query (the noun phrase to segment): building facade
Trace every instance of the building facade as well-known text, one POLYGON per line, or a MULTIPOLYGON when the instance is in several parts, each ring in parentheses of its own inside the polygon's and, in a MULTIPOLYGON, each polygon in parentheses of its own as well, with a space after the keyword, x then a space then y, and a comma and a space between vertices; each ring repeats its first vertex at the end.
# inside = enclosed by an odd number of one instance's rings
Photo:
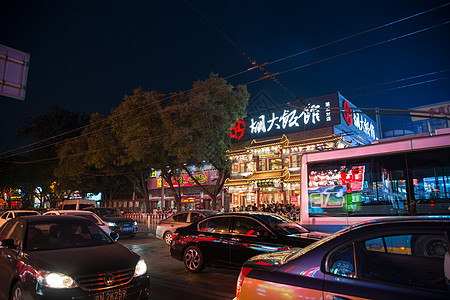
POLYGON ((377 124, 359 110, 339 93, 321 97, 305 100, 297 105, 288 105, 259 115, 253 114, 242 120, 232 127, 230 134, 235 140, 228 154, 232 164, 231 176, 226 181, 224 186, 230 198, 230 209, 237 209, 251 205, 285 204, 300 205, 300 186, 301 160, 304 153, 350 147, 369 144, 378 139, 377 124))

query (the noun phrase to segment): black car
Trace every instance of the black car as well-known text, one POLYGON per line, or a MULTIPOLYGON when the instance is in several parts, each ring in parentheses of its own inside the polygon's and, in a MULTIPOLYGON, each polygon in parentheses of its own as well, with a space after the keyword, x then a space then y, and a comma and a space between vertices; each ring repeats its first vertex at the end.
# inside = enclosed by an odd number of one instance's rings
POLYGON ((115 241, 91 221, 85 218, 73 216, 26 216, 10 220, 0 228, 0 299, 119 299, 148 299, 150 282, 146 264, 140 256, 115 241))
POLYGON ((112 232, 116 232, 121 236, 127 236, 132 238, 136 235, 137 229, 137 222, 130 218, 124 217, 118 209, 110 207, 90 207, 82 209, 84 210, 90 211, 98 215, 109 227, 112 232))
POLYGON ((292 247, 304 247, 328 235, 327 233, 313 232, 286 218, 275 214, 259 212, 238 212, 234 213, 226 213, 212 216, 186 227, 178 228, 175 232, 170 247, 171 256, 184 262, 187 269, 192 272, 201 272, 205 265, 240 268, 245 261, 255 255, 292 247))
POLYGON ((235 300, 258 299, 406 299, 450 299, 450 260, 449 249, 450 217, 425 217, 398 218, 373 220, 347 228, 303 249, 293 249, 255 256, 244 264, 238 277, 235 300))

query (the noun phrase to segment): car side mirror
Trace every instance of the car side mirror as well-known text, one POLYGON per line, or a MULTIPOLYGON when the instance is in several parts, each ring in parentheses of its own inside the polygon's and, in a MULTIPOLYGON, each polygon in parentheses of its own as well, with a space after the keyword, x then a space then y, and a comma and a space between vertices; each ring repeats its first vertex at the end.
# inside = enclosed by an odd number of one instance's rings
POLYGON ((18 248, 17 245, 14 244, 14 240, 12 239, 6 239, 2 241, 1 240, 0 247, 10 249, 16 249, 18 248))
POLYGON ((118 233, 114 232, 112 232, 111 231, 110 236, 114 241, 117 241, 119 237, 118 233))

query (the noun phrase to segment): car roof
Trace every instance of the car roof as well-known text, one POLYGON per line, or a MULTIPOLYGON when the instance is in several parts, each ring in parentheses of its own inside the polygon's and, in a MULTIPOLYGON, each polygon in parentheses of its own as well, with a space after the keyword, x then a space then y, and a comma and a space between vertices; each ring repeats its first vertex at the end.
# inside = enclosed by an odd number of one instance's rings
POLYGON ((420 224, 421 223, 434 223, 439 222, 450 223, 450 215, 443 215, 441 216, 414 216, 394 217, 390 217, 380 218, 361 222, 350 226, 349 228, 352 229, 360 228, 369 226, 386 224, 388 225, 401 224, 410 223, 408 224, 416 223, 420 224))
POLYGON ((57 212, 61 214, 94 214, 93 212, 84 210, 52 210, 47 212, 57 212))
POLYGON ((14 219, 21 219, 26 221, 29 222, 37 221, 42 222, 49 222, 63 220, 67 221, 71 220, 75 221, 84 220, 82 221, 87 220, 86 218, 78 216, 66 215, 33 215, 29 216, 22 216, 14 219))
POLYGON ((7 210, 3 212, 34 212, 38 213, 37 211, 33 210, 7 210))
POLYGON ((187 210, 178 212, 177 213, 173 215, 184 213, 194 212, 201 213, 218 213, 218 211, 214 210, 187 210))

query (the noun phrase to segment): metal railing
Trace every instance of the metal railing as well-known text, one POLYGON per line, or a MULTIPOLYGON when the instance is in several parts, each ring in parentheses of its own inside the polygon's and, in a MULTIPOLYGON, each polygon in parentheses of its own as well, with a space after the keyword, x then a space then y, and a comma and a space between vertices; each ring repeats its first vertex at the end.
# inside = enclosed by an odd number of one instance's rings
MULTIPOLYGON (((138 232, 149 233, 156 233, 156 228, 159 222, 171 216, 172 214, 157 212, 159 213, 126 213, 126 217, 132 218, 134 220, 138 223, 138 232)), ((281 213, 277 213, 294 221, 300 221, 300 213, 287 213, 285 214, 281 213)))

